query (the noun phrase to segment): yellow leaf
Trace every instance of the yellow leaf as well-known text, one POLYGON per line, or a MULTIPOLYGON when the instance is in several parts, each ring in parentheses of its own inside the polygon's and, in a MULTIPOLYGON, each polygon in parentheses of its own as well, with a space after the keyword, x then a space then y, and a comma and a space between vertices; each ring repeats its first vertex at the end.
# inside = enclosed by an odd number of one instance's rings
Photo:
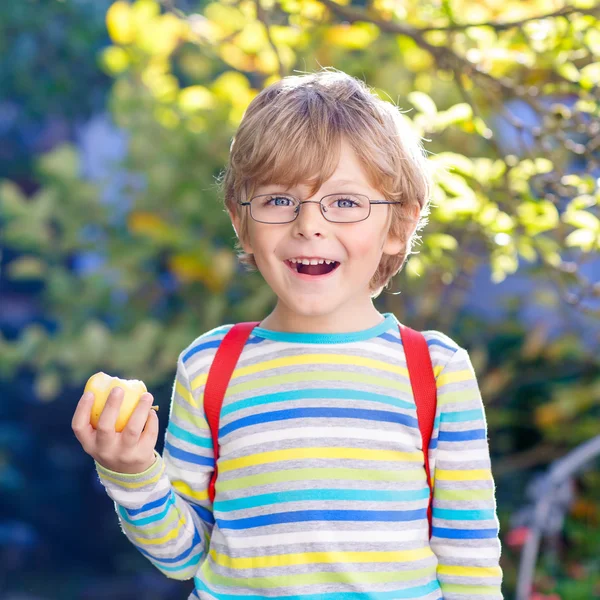
POLYGON ((23 255, 18 258, 11 261, 7 267, 7 274, 10 279, 14 280, 35 279, 39 279, 43 278, 46 272, 46 264, 34 256, 23 255))
POLYGON ((112 40, 118 44, 128 44, 134 42, 136 30, 134 21, 129 3, 119 0, 110 6, 106 14, 106 24, 108 32, 112 40))
POLYGON ((448 169, 454 169, 463 175, 472 176, 474 172, 474 165, 471 159, 461 154, 450 152, 441 152, 434 155, 430 160, 434 163, 439 164, 448 169))
POLYGON ((593 231, 600 232, 600 220, 593 214, 584 210, 571 210, 566 212, 561 216, 564 222, 574 226, 574 227, 588 229, 593 231))
POLYGON ((139 46, 146 52, 151 55, 162 55, 167 56, 171 54, 181 41, 185 38, 184 34, 187 26, 175 16, 171 14, 167 14, 160 17, 153 19, 140 28, 138 39, 139 46))
POLYGON ((219 98, 228 101, 233 104, 238 104, 243 103, 247 105, 247 100, 249 96, 250 84, 247 78, 241 73, 233 71, 227 71, 219 76, 212 84, 212 92, 219 98))
POLYGON ((178 114, 172 109, 168 107, 164 106, 157 106, 153 112, 154 117, 159 124, 168 129, 174 129, 180 122, 180 118, 178 114))
POLYGON ((216 24, 222 33, 223 36, 227 36, 241 30, 247 24, 247 18, 235 7, 225 5, 218 2, 215 2, 208 5, 204 10, 204 14, 208 19, 216 24))
POLYGON ((248 55, 234 44, 232 43, 225 44, 222 44, 219 48, 219 52, 222 59, 231 66, 238 70, 250 72, 254 70, 255 64, 254 58, 248 55))
POLYGON ((600 62, 596 62, 586 66, 581 69, 580 73, 581 77, 579 82, 581 86, 587 89, 590 89, 600 84, 600 62))
POLYGON ((437 115, 437 108, 432 98, 428 95, 423 92, 417 91, 411 91, 407 96, 408 100, 422 113, 429 116, 437 115))
POLYGON ((578 247, 587 252, 591 252, 594 244, 598 244, 597 235, 592 231, 588 229, 578 229, 567 236, 565 240, 565 245, 569 247, 578 247))
POLYGON ((196 85, 182 89, 179 94, 178 103, 180 108, 184 111, 189 113, 205 109, 213 109, 216 104, 214 96, 206 87, 200 85, 196 85))
POLYGON ((379 28, 371 23, 361 23, 333 25, 328 28, 325 35, 325 41, 330 44, 351 50, 359 49, 363 49, 369 46, 379 36, 379 28))
POLYGON ((235 42, 238 47, 245 52, 254 54, 269 44, 264 25, 260 21, 255 21, 247 24, 244 28, 235 38, 235 42))
POLYGON ((111 75, 116 75, 125 71, 129 65, 129 57, 126 51, 122 48, 118 46, 110 46, 104 50, 101 55, 101 62, 106 71, 111 75))

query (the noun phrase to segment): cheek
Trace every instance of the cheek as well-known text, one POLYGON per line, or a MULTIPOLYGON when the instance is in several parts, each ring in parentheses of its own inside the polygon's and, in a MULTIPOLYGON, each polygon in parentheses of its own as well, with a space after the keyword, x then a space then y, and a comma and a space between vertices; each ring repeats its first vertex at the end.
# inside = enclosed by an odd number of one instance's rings
POLYGON ((375 231, 371 230, 365 231, 355 231, 347 239, 347 247, 352 254, 354 259, 361 259, 369 262, 373 260, 381 254, 385 239, 383 239, 380 231, 375 231))

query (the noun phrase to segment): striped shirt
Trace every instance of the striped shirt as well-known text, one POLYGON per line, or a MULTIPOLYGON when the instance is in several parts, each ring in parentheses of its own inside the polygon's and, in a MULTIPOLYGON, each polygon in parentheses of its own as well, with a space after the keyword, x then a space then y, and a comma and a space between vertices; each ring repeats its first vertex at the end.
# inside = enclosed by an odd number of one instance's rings
POLYGON ((325 334, 277 332, 258 327, 249 335, 224 397, 219 430, 220 452, 215 502, 211 505, 207 490, 214 464, 211 435, 203 409, 203 395, 208 371, 219 344, 232 325, 220 326, 196 338, 179 356, 163 453, 148 470, 139 474, 117 474, 95 463, 100 480, 113 500, 125 536, 167 577, 194 580, 195 589, 188 599, 385 600, 502 600, 499 529, 482 399, 468 352, 439 330, 424 331, 436 377, 438 401, 429 455, 434 494, 432 536, 429 540, 427 509, 429 490, 425 474, 420 431, 398 321, 392 313, 384 313, 385 321, 359 332, 325 334))

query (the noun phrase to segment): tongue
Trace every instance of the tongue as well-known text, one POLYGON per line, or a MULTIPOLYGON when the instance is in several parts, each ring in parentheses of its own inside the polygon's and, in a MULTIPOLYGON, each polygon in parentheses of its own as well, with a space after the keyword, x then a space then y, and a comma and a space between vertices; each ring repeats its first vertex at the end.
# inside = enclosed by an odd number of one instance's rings
POLYGON ((330 272, 334 268, 334 264, 324 264, 312 265, 307 265, 299 264, 298 270, 300 273, 312 275, 322 275, 330 272))

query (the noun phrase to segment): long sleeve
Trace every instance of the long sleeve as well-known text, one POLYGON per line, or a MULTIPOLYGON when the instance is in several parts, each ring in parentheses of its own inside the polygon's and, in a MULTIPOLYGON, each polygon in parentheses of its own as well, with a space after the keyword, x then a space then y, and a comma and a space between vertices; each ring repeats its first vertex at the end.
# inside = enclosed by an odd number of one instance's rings
POLYGON ((156 461, 147 471, 137 474, 121 474, 108 470, 96 462, 98 475, 108 494, 113 499, 122 530, 135 547, 168 577, 181 580, 190 579, 195 575, 207 548, 214 522, 211 503, 208 497, 208 486, 214 467, 214 458, 210 431, 202 408, 203 402, 194 399, 193 389, 184 364, 185 351, 179 355, 170 408, 169 422, 165 435, 163 457, 155 451, 156 461))
POLYGON ((437 576, 441 586, 444 600, 495 600, 503 598, 501 590, 502 571, 499 565, 500 551, 499 524, 496 512, 495 487, 492 474, 487 435, 487 424, 482 400, 475 373, 467 351, 460 347, 450 358, 437 376, 437 410, 429 452, 431 473, 434 488, 431 548, 438 558, 437 576))

